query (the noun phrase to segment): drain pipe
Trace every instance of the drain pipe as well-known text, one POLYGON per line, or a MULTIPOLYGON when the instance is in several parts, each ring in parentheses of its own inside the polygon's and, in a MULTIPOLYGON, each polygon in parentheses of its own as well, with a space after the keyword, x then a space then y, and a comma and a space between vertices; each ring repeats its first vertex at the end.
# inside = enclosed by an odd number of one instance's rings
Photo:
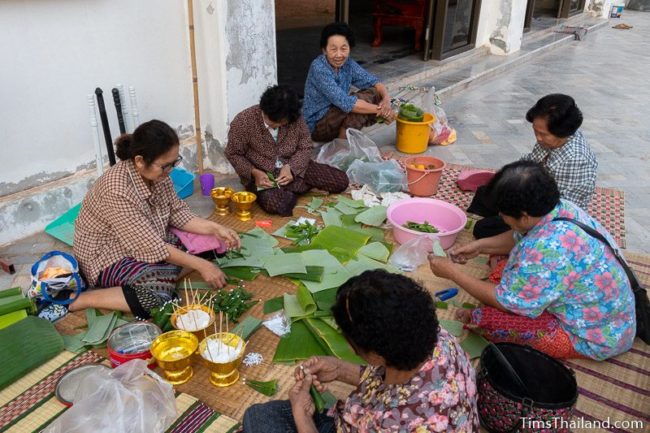
POLYGON ((93 138, 94 147, 95 147, 96 168, 98 177, 102 175, 104 170, 103 157, 101 149, 100 139, 97 118, 95 109, 96 109, 94 96, 92 94, 88 94, 87 97, 91 130, 91 134, 93 138))

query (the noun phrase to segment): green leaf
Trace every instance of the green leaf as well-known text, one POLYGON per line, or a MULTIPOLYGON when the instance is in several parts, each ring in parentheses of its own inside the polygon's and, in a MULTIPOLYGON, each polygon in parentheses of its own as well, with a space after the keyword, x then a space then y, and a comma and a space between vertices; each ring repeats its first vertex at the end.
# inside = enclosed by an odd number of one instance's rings
POLYGON ((319 319, 311 318, 307 318, 303 320, 311 332, 327 346, 329 352, 338 358, 343 360, 362 365, 367 363, 356 354, 347 341, 339 331, 333 328, 326 323, 319 319))
POLYGON ((320 212, 323 222, 326 227, 334 225, 335 226, 343 226, 341 218, 342 214, 337 209, 327 207, 324 211, 320 212))
POLYGON ((117 320, 117 316, 114 311, 104 316, 97 317, 94 321, 92 326, 90 326, 87 332, 81 340, 87 345, 96 345, 101 344, 106 341, 113 329, 117 320))
POLYGON ((331 355, 316 338, 302 321, 296 321, 291 324, 291 332, 280 339, 272 362, 291 362, 308 359, 312 356, 324 356, 331 355))
POLYGON ((339 202, 333 207, 341 213, 345 215, 355 215, 361 212, 361 209, 360 209, 353 207, 341 202, 339 202))
POLYGON ((247 281, 251 281, 255 279, 260 273, 261 269, 257 268, 245 267, 231 266, 233 267, 226 267, 221 270, 229 277, 247 281))
POLYGON ((307 206, 307 210, 311 213, 313 214, 321 207, 323 203, 323 199, 315 196, 307 206))
POLYGON ((462 336, 464 332, 463 323, 459 322, 460 321, 453 320, 439 319, 440 326, 447 330, 451 335, 458 337, 462 336))
POLYGON ((333 288, 320 291, 312 294, 313 298, 316 303, 319 310, 330 312, 332 307, 336 301, 336 297, 338 288, 333 288))
POLYGON ((382 243, 376 242, 372 242, 366 245, 365 245, 358 250, 358 254, 368 257, 381 262, 386 263, 388 260, 390 252, 382 243))
POLYGON ((380 206, 375 206, 368 209, 359 214, 355 217, 355 221, 369 226, 373 226, 378 227, 382 225, 386 219, 386 215, 387 207, 378 205, 380 206))
POLYGON ((284 296, 278 296, 278 297, 270 299, 265 302, 263 306, 263 312, 264 314, 268 314, 281 310, 284 306, 284 296))
POLYGON ((290 273, 291 274, 299 273, 302 274, 308 273, 302 259, 301 253, 290 253, 282 254, 276 254, 271 256, 267 256, 264 260, 264 267, 271 277, 290 273))
POLYGON ((291 273, 283 274, 285 277, 294 279, 311 281, 316 282, 320 282, 322 281, 325 269, 323 266, 305 266, 307 273, 291 273))
POLYGON ((276 394, 278 390, 278 380, 274 379, 270 381, 259 381, 248 379, 244 379, 243 382, 251 388, 260 393, 267 396, 272 396, 276 394))
POLYGON ((316 310, 316 305, 311 294, 307 288, 301 285, 297 289, 296 295, 286 294, 284 296, 284 309, 287 316, 292 319, 306 317, 312 315, 316 310))
POLYGON ((469 332, 467 336, 460 344, 462 348, 466 351, 471 359, 479 358, 484 348, 489 345, 489 342, 483 337, 473 332, 469 332))
POLYGON ((439 309, 447 310, 448 308, 448 303, 444 301, 436 301, 436 308, 439 309))
POLYGON ((341 195, 340 194, 337 198, 338 203, 340 203, 344 204, 349 207, 357 209, 364 209, 366 208, 365 204, 363 200, 353 200, 345 196, 341 195))
POLYGON ((244 340, 248 340, 251 335, 261 326, 262 322, 263 321, 253 316, 248 316, 241 322, 235 326, 231 331, 236 334, 241 336, 244 340))
POLYGON ((86 333, 86 332, 74 335, 62 335, 64 345, 64 349, 70 352, 76 353, 80 353, 86 349, 86 343, 82 340, 86 333))
POLYGON ((370 235, 365 235, 358 232, 341 227, 335 226, 330 226, 323 229, 318 235, 313 238, 311 245, 311 249, 324 249, 332 252, 335 250, 340 250, 347 251, 350 255, 355 255, 359 248, 366 244, 370 238, 370 235))

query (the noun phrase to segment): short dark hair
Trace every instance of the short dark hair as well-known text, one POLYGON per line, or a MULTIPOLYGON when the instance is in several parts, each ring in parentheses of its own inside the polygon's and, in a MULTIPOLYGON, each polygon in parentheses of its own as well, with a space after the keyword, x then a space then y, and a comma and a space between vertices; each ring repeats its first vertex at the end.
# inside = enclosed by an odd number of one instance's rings
POLYGON ((370 270, 350 279, 338 289, 335 305, 331 308, 333 315, 343 334, 354 347, 365 353, 374 353, 383 357, 387 365, 402 371, 413 370, 431 355, 436 344, 439 330, 435 307, 432 297, 424 288, 408 277, 379 270, 370 270))
POLYGON ((559 203, 560 197, 558 186, 549 172, 537 162, 521 160, 508 164, 501 168, 487 185, 487 192, 493 204, 500 213, 515 218, 520 218, 524 212, 530 216, 539 217, 546 215, 559 203))
POLYGON ((546 119, 548 130, 554 135, 561 138, 569 137, 575 133, 581 125, 583 121, 583 116, 581 111, 577 106, 574 99, 568 95, 560 94, 550 94, 539 99, 535 105, 529 109, 526 115, 526 119, 531 123, 537 118, 542 118, 546 119))
POLYGON ((260 98, 260 108, 269 119, 275 122, 279 122, 285 119, 290 123, 294 122, 300 117, 301 113, 302 104, 297 92, 292 87, 280 85, 276 85, 267 88, 260 98))
POLYGON ((353 32, 347 23, 341 22, 335 22, 329 24, 324 27, 321 33, 320 44, 321 49, 325 49, 327 47, 328 41, 331 36, 339 35, 345 37, 351 49, 355 46, 355 38, 353 32))
POLYGON ((122 160, 134 159, 138 154, 143 157, 144 162, 148 165, 175 146, 179 145, 179 140, 175 130, 171 128, 168 124, 159 120, 152 120, 139 125, 132 134, 122 134, 116 141, 116 155, 122 160))

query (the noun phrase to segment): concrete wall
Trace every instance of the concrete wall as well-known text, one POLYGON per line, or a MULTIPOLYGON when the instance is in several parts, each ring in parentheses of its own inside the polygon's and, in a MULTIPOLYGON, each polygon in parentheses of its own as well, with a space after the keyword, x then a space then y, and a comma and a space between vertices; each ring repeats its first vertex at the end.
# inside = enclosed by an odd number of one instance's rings
POLYGON ((522 0, 483 0, 481 7, 481 12, 477 34, 476 46, 489 46, 492 54, 503 55, 507 55, 519 50, 521 45, 526 8, 526 1, 522 0))
POLYGON ((3 65, 0 70, 0 140, 3 152, 3 166, 0 172, 0 197, 70 175, 81 169, 94 166, 95 157, 86 98, 98 86, 103 88, 114 138, 119 133, 110 90, 118 83, 136 87, 141 121, 158 118, 176 127, 192 123, 192 100, 189 53, 187 35, 185 1, 163 2, 152 0, 95 0, 88 2, 72 0, 31 1, 18 0, 0 1, 0 55, 3 65))

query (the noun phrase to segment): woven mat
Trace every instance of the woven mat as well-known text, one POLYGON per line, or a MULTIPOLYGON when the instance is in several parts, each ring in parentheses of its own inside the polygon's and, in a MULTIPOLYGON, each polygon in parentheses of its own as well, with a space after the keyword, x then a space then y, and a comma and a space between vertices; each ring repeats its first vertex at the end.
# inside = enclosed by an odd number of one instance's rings
MULTIPOLYGON (((624 211, 625 207, 624 192, 616 189, 596 187, 595 193, 588 209, 588 213, 600 222, 613 236, 620 247, 625 248, 625 230, 624 211)), ((456 180, 461 171, 469 169, 475 169, 475 167, 465 166, 453 164, 447 164, 443 171, 435 198, 443 200, 456 205, 462 209, 467 209, 473 197, 474 192, 465 192, 459 189, 456 184, 456 180)))
MULTIPOLYGON (((54 395, 57 380, 70 369, 87 364, 106 362, 105 358, 95 353, 89 351, 78 355, 65 351, 54 358, 12 384, 0 393, 0 432, 15 433, 39 432, 52 422, 68 408, 59 402, 54 395)), ((174 423, 166 432, 171 433, 197 433, 201 432, 212 433, 230 433, 235 431, 239 425, 237 421, 221 414, 196 398, 184 393, 178 393, 176 397, 176 405, 178 416, 174 423)))
MULTIPOLYGON (((650 404, 650 349, 638 340, 631 352, 601 363, 589 361, 571 361, 576 371, 581 393, 577 406, 577 415, 590 419, 630 420, 635 418, 632 414, 640 415, 650 404)), ((293 366, 271 363, 279 338, 264 328, 260 328, 251 338, 246 351, 262 353, 264 360, 263 365, 240 368, 241 376, 259 380, 279 379, 280 391, 272 398, 261 395, 240 382, 228 388, 216 388, 208 382, 209 373, 202 365, 194 365, 195 376, 186 384, 179 386, 178 390, 192 395, 224 415, 240 420, 246 408, 253 404, 265 402, 274 399, 286 399, 289 390, 293 383, 293 366)), ((246 313, 261 318, 263 301, 288 293, 295 293, 295 286, 282 277, 270 278, 261 275, 256 280, 246 283, 246 288, 262 301, 246 313)), ((223 216, 211 215, 211 219, 241 232, 255 228, 255 221, 270 220, 272 225, 264 230, 270 233, 287 223, 291 218, 268 216, 256 204, 252 209, 253 221, 241 222, 232 215, 223 216)), ((454 285, 448 281, 435 277, 424 265, 409 275, 419 281, 432 293, 454 285)), ((626 253, 633 267, 645 284, 650 285, 650 257, 640 254, 626 253)), ((487 277, 488 271, 485 257, 478 257, 465 266, 466 272, 479 278, 487 277)), ((70 314, 57 326, 62 332, 69 333, 79 332, 74 328, 85 322, 83 314, 70 314)), ((330 390, 339 398, 343 398, 351 391, 351 387, 334 383, 330 390)), ((477 302, 461 289, 459 294, 455 299, 461 302, 477 302)), ((466 243, 472 239, 471 233, 466 230, 459 234, 457 242, 466 243)), ((439 310, 439 318, 453 319, 454 307, 447 310, 439 310)), ((300 216, 315 217, 302 208, 296 208, 293 219, 300 216)), ((451 184, 447 181, 441 184, 439 194, 450 194, 450 189, 443 186, 451 184)), ((298 205, 306 205, 312 197, 304 196, 299 201, 298 205)), ((448 171, 445 175, 454 179, 451 183, 455 182, 455 176, 448 171)), ((386 240, 392 241, 391 232, 386 232, 386 240)), ((281 245, 288 244, 287 240, 281 240, 281 245)), ((191 275, 196 279, 200 279, 199 275, 191 275)), ((453 166, 450 170, 460 170, 453 166)))

